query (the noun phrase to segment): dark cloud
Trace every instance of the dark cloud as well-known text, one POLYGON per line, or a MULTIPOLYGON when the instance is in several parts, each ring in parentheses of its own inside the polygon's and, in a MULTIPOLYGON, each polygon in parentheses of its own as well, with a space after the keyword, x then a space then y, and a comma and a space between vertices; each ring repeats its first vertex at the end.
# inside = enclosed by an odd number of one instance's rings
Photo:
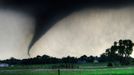
POLYGON ((31 48, 34 44, 39 39, 57 22, 68 15, 73 12, 87 7, 91 8, 95 7, 106 8, 113 8, 120 7, 128 5, 132 5, 134 2, 134 1, 130 0, 1 0, 1 7, 4 8, 8 8, 18 10, 29 14, 30 15, 34 16, 34 17, 36 21, 35 31, 34 36, 29 46, 28 54, 31 48))

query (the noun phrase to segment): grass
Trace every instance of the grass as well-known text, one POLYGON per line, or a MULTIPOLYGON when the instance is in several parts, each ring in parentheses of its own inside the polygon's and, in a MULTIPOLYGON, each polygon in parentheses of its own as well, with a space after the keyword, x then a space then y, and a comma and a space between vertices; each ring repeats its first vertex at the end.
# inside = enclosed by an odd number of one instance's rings
MULTIPOLYGON (((126 67, 122 68, 111 68, 97 69, 61 69, 60 71, 60 75, 134 75, 134 67, 126 67)), ((58 70, 56 69, 24 69, 16 70, 18 69, 14 70, 16 69, 12 70, 0 70, 0 75, 58 75, 58 70)))
MULTIPOLYGON (((100 63, 102 64, 75 64, 80 66, 80 69, 60 69, 60 75, 134 75, 134 67, 132 66, 119 67, 109 68, 104 66, 107 64, 103 63, 105 64, 100 63)), ((0 68, 0 75, 58 75, 58 70, 56 69, 47 69, 53 65, 55 64, 50 64, 48 65, 33 65, 23 66, 25 65, 21 66, 19 65, 12 67, 4 68, 0 68)))

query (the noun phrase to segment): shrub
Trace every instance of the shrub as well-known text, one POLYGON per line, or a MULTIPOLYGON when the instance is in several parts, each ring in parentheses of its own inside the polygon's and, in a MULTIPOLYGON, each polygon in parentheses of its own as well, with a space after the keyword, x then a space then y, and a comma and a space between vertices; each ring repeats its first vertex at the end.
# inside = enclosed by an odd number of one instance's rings
POLYGON ((110 61, 107 65, 109 67, 113 67, 113 65, 110 61))

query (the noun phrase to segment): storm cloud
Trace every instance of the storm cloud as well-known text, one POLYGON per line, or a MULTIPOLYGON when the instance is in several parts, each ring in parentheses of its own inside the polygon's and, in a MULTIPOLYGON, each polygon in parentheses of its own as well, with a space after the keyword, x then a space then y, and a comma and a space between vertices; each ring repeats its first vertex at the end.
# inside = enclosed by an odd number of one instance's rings
MULTIPOLYGON (((1 0, 0 7, 1 5, 0 10, 9 10, 14 11, 14 14, 22 12, 19 15, 25 15, 26 21, 25 22, 30 25, 28 33, 32 32, 31 36, 33 35, 32 39, 29 39, 28 42, 29 46, 23 50, 27 49, 30 56, 29 51, 33 56, 33 54, 36 55, 41 53, 52 55, 59 57, 68 55, 68 54, 76 56, 81 56, 79 55, 85 54, 92 55, 90 54, 98 55, 104 51, 104 49, 111 45, 112 42, 120 39, 127 38, 132 39, 133 37, 133 24, 133 17, 132 19, 133 5, 134 1, 130 0, 78 0, 59 0, 55 1, 47 0, 25 0, 21 1, 15 0, 1 0), (63 55, 58 56, 59 51, 60 53, 61 51, 63 55), (130 30, 126 32, 127 28, 128 29, 130 30), (99 52, 95 53, 97 49, 98 51, 99 52), (41 52, 43 51, 49 51, 47 52, 41 52), (31 50, 33 51, 31 53, 30 50, 31 50), (51 38, 54 37, 56 38, 51 38)), ((21 16, 23 22, 24 18, 21 16)), ((16 34, 19 35, 24 33, 19 33, 21 34, 16 34)))

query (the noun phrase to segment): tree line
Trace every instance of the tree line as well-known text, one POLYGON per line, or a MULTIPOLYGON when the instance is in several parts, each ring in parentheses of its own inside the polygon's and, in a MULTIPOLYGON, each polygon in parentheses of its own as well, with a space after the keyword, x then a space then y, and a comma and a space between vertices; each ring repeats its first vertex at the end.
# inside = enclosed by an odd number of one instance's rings
POLYGON ((102 60, 100 59, 104 59, 103 58, 95 56, 88 56, 84 55, 78 58, 77 57, 73 57, 69 56, 61 58, 52 57, 47 55, 39 56, 39 55, 33 58, 21 59, 19 59, 13 58, 13 57, 9 59, 3 60, 0 61, 2 63, 7 63, 11 65, 25 65, 40 64, 68 64, 66 63, 71 64, 81 64, 94 62, 94 60, 97 60, 101 62, 102 60))

